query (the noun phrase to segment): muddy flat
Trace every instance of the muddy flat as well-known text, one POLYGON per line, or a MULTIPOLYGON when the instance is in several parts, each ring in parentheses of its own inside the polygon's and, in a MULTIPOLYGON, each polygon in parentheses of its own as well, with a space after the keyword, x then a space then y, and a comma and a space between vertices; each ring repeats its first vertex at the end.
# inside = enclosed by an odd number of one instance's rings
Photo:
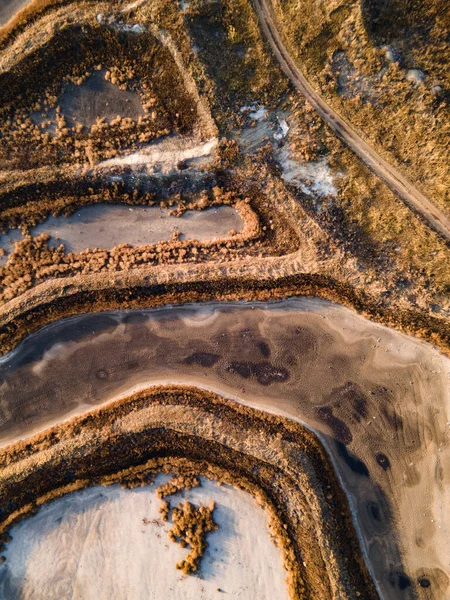
POLYGON ((30 3, 30 0, 0 0, 0 27, 4 25, 19 11, 23 8, 30 3))
MULTIPOLYGON (((243 229, 243 222, 236 209, 228 206, 219 206, 200 211, 187 211, 179 217, 170 214, 169 210, 154 206, 132 206, 108 204, 98 204, 82 207, 70 216, 49 217, 44 222, 30 229, 31 235, 47 234, 51 236, 49 244, 53 246, 63 244, 67 252, 78 252, 93 248, 110 249, 120 244, 128 244, 135 246, 154 244, 169 239, 175 231, 180 232, 180 239, 194 239, 202 241, 226 237, 231 230, 238 232, 243 229)), ((20 232, 14 230, 0 237, 0 247, 10 254, 16 242, 23 238, 20 232)), ((8 259, 0 256, 0 264, 4 264, 8 259)))
POLYGON ((218 485, 204 478, 200 487, 170 496, 170 503, 175 506, 187 500, 196 506, 208 506, 211 501, 215 502, 214 519, 220 529, 207 534, 208 547, 202 559, 199 576, 185 577, 175 566, 189 551, 170 541, 167 534, 172 525, 161 520, 160 503, 154 488, 171 478, 160 475, 155 480, 155 485, 126 491, 117 485, 106 487, 97 486, 68 495, 45 506, 34 516, 12 529, 13 540, 7 549, 7 561, 0 568, 0 597, 12 600, 31 598, 38 600, 58 600, 65 598, 84 600, 140 600, 144 598, 169 598, 173 600, 216 599, 220 593, 247 600, 257 597, 262 600, 288 600, 285 577, 280 552, 269 538, 266 514, 249 495, 228 485, 218 485))
POLYGON ((52 136, 56 135, 57 109, 64 118, 68 127, 73 128, 79 125, 86 129, 90 129, 99 118, 108 123, 117 118, 137 120, 145 115, 145 111, 138 93, 129 89, 123 89, 118 85, 112 83, 105 78, 106 68, 89 75, 83 83, 76 83, 70 82, 65 84, 57 100, 57 106, 45 112, 32 112, 31 119, 36 125, 43 125, 52 136))
POLYGON ((82 85, 68 84, 60 98, 59 105, 63 114, 71 126, 77 123, 89 127, 99 118, 103 118, 108 122, 118 116, 135 120, 145 114, 138 94, 129 90, 123 90, 118 86, 105 79, 105 70, 93 72, 82 85))
POLYGON ((303 422, 317 432, 331 455, 349 499, 370 567, 385 598, 403 597, 410 584, 405 571, 433 583, 435 589, 448 589, 449 531, 445 516, 449 500, 447 463, 449 434, 448 391, 450 363, 429 345, 374 324, 337 305, 315 300, 294 300, 273 304, 212 304, 144 311, 115 312, 80 316, 58 322, 33 335, 1 361, 1 433, 3 445, 137 389, 160 383, 184 383, 218 391, 241 402, 303 422))

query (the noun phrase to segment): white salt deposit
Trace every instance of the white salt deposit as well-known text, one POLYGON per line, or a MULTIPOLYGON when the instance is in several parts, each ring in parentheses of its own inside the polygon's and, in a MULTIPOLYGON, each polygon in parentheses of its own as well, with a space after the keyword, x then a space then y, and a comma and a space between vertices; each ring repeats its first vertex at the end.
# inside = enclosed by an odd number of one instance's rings
POLYGON ((316 161, 302 163, 292 157, 289 146, 285 146, 276 152, 276 157, 280 164, 282 169, 282 177, 285 182, 292 184, 300 188, 304 193, 317 198, 322 198, 337 195, 337 190, 334 183, 334 176, 328 163, 325 156, 316 161))
MULTIPOLYGON (((247 600, 288 600, 281 554, 269 537, 266 514, 248 494, 226 485, 220 486, 203 478, 202 486, 169 498, 173 504, 186 499, 197 505, 208 505, 212 499, 217 504, 213 515, 220 529, 207 535, 208 548, 202 560, 200 573, 186 577, 174 567, 189 551, 169 541, 167 534, 171 524, 161 522, 158 510, 161 502, 156 495, 154 486, 125 490, 116 485, 105 488, 98 486, 68 495, 41 508, 37 514, 13 527, 12 538, 5 553, 7 560, 0 568, 0 597, 9 599, 58 600, 69 598, 73 600, 208 600, 223 597, 247 600)), ((162 483, 168 477, 158 476, 157 483, 162 483)))
POLYGON ((285 120, 281 119, 279 122, 279 127, 277 131, 274 135, 274 139, 279 141, 280 140, 284 139, 289 131, 289 126, 285 120))
POLYGON ((218 139, 214 138, 207 141, 198 143, 198 140, 189 138, 173 137, 170 136, 156 143, 144 146, 137 152, 106 160, 98 164, 96 168, 103 168, 119 166, 132 166, 145 165, 147 169, 157 165, 159 171, 164 175, 177 170, 178 163, 192 159, 209 158, 218 144, 218 139))
POLYGON ((142 33, 146 31, 146 27, 142 25, 138 24, 132 24, 128 23, 122 24, 119 23, 114 25, 114 28, 120 31, 124 31, 125 32, 139 34, 137 33, 142 33))
POLYGON ((259 121, 263 119, 266 116, 267 112, 266 108, 262 105, 260 106, 255 101, 249 105, 245 105, 240 108, 240 112, 244 113, 248 113, 249 117, 254 120, 259 121))

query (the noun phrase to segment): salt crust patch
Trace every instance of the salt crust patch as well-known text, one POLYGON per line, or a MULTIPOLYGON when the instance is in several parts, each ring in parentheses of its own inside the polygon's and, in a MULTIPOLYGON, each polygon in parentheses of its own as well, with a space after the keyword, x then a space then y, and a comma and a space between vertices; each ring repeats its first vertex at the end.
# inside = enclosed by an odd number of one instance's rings
POLYGON ((276 154, 282 168, 282 177, 285 182, 298 186, 303 192, 311 196, 322 198, 332 196, 337 197, 337 190, 334 184, 334 177, 330 167, 325 157, 321 158, 317 161, 301 163, 291 157, 290 148, 287 146, 280 149, 276 154))
POLYGON ((128 24, 117 24, 114 26, 117 30, 126 32, 131 33, 142 33, 146 31, 146 30, 145 26, 138 24, 130 24, 126 23, 128 24))
POLYGON ((274 139, 278 141, 282 140, 286 137, 288 133, 290 128, 286 121, 287 120, 282 119, 280 120, 279 118, 279 126, 278 130, 274 135, 274 139))
POLYGON ((262 105, 261 106, 256 103, 252 103, 249 105, 245 105, 240 108, 240 112, 244 113, 248 113, 249 117, 254 120, 259 121, 266 117, 267 112, 266 108, 262 105))
POLYGON ((192 139, 184 138, 169 137, 159 142, 145 146, 138 152, 115 158, 106 160, 98 164, 96 168, 104 168, 120 166, 131 166, 144 165, 150 167, 156 164, 163 174, 168 174, 177 169, 177 164, 183 161, 211 157, 212 153, 218 144, 218 139, 214 138, 202 143, 195 143, 192 139))
MULTIPOLYGON (((212 498, 216 503, 214 517, 220 528, 207 536, 209 546, 203 559, 199 576, 184 576, 174 566, 189 552, 168 540, 167 533, 171 524, 160 521, 158 510, 161 502, 155 494, 155 486, 125 490, 116 485, 108 487, 97 486, 65 496, 41 508, 37 514, 15 526, 11 532, 13 539, 7 547, 7 560, 0 568, 0 597, 9 599, 58 600, 69 597, 73 600, 186 600, 215 599, 223 593, 224 597, 254 600, 288 600, 281 554, 269 537, 266 514, 248 494, 226 485, 221 486, 202 477, 202 486, 170 497, 172 504, 186 499, 196 504, 208 505, 212 498)), ((169 478, 161 475, 155 480, 158 485, 169 478)))

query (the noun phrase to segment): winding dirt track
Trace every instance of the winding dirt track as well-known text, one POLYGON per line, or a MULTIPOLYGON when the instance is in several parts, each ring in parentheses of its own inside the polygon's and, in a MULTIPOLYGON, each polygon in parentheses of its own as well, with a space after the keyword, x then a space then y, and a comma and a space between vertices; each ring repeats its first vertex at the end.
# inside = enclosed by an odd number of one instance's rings
POLYGON ((338 115, 320 96, 313 88, 296 65, 282 41, 276 27, 272 8, 269 0, 254 0, 257 13, 263 30, 283 70, 295 86, 305 97, 320 115, 353 152, 358 155, 373 172, 379 177, 408 205, 423 216, 433 228, 450 240, 450 218, 440 210, 394 167, 387 162, 356 133, 345 120, 338 115))

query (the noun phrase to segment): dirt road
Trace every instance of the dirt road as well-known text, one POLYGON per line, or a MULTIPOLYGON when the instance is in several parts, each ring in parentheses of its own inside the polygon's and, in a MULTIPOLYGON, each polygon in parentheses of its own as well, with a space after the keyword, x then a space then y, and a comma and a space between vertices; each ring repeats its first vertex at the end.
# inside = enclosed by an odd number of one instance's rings
POLYGON ((337 114, 333 110, 312 87, 297 66, 284 45, 277 30, 273 13, 269 0, 254 0, 258 16, 263 30, 282 68, 297 89, 301 92, 320 115, 353 152, 359 156, 369 168, 389 186, 405 203, 424 217, 434 229, 450 240, 450 218, 439 209, 394 167, 387 162, 356 133, 346 121, 337 114))

